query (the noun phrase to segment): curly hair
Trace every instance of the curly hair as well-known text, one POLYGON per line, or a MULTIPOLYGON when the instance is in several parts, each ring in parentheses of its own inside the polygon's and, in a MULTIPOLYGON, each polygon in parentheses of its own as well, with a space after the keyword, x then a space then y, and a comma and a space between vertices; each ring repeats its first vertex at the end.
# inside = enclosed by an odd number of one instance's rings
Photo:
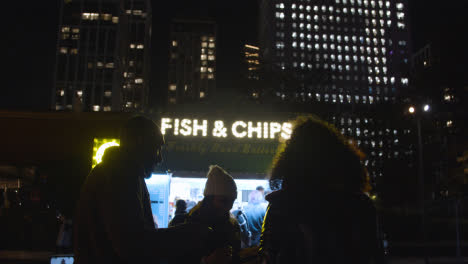
POLYGON ((368 175, 365 167, 361 164, 364 154, 360 151, 351 143, 332 125, 314 116, 300 116, 293 123, 293 131, 290 139, 280 145, 273 161, 272 168, 270 175, 270 185, 272 189, 283 189, 294 195, 305 196, 313 190, 317 190, 321 192, 346 192, 351 193, 362 192, 366 192, 370 190, 368 175))

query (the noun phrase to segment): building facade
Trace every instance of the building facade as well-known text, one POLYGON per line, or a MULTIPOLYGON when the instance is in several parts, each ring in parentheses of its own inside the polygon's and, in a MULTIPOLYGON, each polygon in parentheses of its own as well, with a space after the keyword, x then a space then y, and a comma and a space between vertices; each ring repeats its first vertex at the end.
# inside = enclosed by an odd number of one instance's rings
POLYGON ((216 23, 209 20, 190 20, 176 19, 171 22, 170 43, 170 49, 168 81, 168 104, 176 104, 204 101, 215 92, 216 88, 216 23))
POLYGON ((61 7, 59 29, 57 42, 55 79, 52 97, 52 109, 59 110, 90 111, 145 111, 148 103, 150 64, 151 32, 151 6, 149 0, 101 0, 83 1, 64 1, 61 7))
POLYGON ((292 76, 283 79, 295 81, 278 81, 276 86, 271 89, 279 100, 311 105, 321 105, 325 110, 321 117, 335 124, 343 134, 353 139, 358 146, 366 152, 365 163, 374 182, 383 173, 386 160, 399 157, 404 151, 399 146, 399 136, 409 131, 397 128, 386 116, 398 100, 399 92, 406 89, 409 85, 408 72, 410 46, 408 28, 408 6, 405 0, 332 0, 328 1, 310 0, 262 0, 260 4, 260 47, 263 66, 275 75, 287 74, 292 76))

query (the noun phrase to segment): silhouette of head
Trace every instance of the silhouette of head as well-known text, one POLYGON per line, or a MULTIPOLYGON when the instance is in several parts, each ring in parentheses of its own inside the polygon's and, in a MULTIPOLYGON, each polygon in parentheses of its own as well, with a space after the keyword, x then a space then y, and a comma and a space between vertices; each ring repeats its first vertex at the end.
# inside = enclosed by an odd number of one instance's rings
POLYGON ((333 126, 313 116, 304 116, 298 118, 293 124, 293 131, 290 139, 281 144, 274 159, 273 165, 270 177, 270 185, 272 189, 280 189, 289 190, 290 194, 307 197, 311 190, 353 193, 367 191, 370 189, 366 170, 361 163, 361 159, 365 156, 360 151, 333 126), (277 184, 281 181, 281 185, 277 184))
POLYGON ((176 206, 176 210, 179 211, 186 211, 187 207, 187 204, 185 200, 181 199, 179 199, 178 201, 177 199, 176 206))
POLYGON ((143 165, 145 172, 145 177, 150 177, 152 171, 157 164, 162 161, 161 148, 164 144, 164 139, 159 127, 151 120, 142 116, 135 116, 137 117, 130 118, 121 129, 120 138, 120 148, 124 151, 132 158, 143 165))

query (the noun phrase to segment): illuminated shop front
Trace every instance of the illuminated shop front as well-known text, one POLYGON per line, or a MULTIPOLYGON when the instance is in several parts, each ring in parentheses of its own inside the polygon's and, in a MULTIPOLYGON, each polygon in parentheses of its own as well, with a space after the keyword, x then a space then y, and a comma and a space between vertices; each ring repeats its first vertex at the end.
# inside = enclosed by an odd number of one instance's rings
MULTIPOLYGON (((146 181, 150 195, 152 210, 159 227, 166 227, 175 212, 175 200, 182 199, 187 200, 189 208, 202 199, 209 165, 216 164, 224 168, 233 176, 238 188, 238 195, 232 210, 240 209, 248 203, 248 194, 261 185, 265 190, 269 190, 269 184, 265 178, 280 141, 290 139, 292 128, 291 123, 286 122, 240 119, 231 120, 198 118, 162 117, 159 124, 166 140, 166 144, 163 150, 163 161, 158 167, 152 177, 146 181)), ((111 139, 95 138, 93 149, 93 167, 100 162, 106 148, 119 145, 119 139, 111 139)))

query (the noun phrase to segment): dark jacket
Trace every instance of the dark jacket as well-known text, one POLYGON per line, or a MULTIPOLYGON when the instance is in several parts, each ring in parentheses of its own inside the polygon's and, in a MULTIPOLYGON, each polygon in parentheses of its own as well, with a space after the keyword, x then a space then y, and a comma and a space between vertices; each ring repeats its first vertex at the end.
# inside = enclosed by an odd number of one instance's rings
POLYGON ((152 215, 148 191, 144 179, 143 168, 126 155, 117 151, 113 151, 111 156, 105 159, 91 171, 83 185, 75 216, 74 249, 76 263, 157 263, 161 260, 170 258, 179 254, 181 249, 187 249, 189 254, 191 250, 196 251, 198 245, 203 244, 200 237, 190 235, 186 227, 171 229, 156 229, 152 215), (171 247, 173 241, 178 241, 178 248, 171 247))
MULTIPOLYGON (((203 206, 203 201, 197 204, 188 214, 186 221, 187 224, 194 223, 209 227, 214 231, 210 238, 206 252, 200 252, 202 257, 208 255, 217 248, 232 247, 232 256, 233 264, 239 263, 239 254, 241 245, 240 236, 240 229, 237 220, 231 215, 224 221, 214 221, 213 217, 204 211, 203 206)), ((194 261, 186 259, 180 263, 193 263, 200 264, 195 257, 194 261)))
POLYGON ((176 211, 175 214, 174 218, 169 222, 169 227, 178 226, 176 225, 184 224, 187 216, 187 213, 184 211, 176 211))
POLYGON ((352 194, 312 193, 307 201, 295 199, 280 190, 269 195, 267 199, 270 203, 265 217, 262 234, 260 253, 268 264, 299 263, 325 263, 329 264, 348 263, 364 264, 369 263, 382 263, 383 253, 377 230, 376 211, 370 199, 365 194, 352 194))

